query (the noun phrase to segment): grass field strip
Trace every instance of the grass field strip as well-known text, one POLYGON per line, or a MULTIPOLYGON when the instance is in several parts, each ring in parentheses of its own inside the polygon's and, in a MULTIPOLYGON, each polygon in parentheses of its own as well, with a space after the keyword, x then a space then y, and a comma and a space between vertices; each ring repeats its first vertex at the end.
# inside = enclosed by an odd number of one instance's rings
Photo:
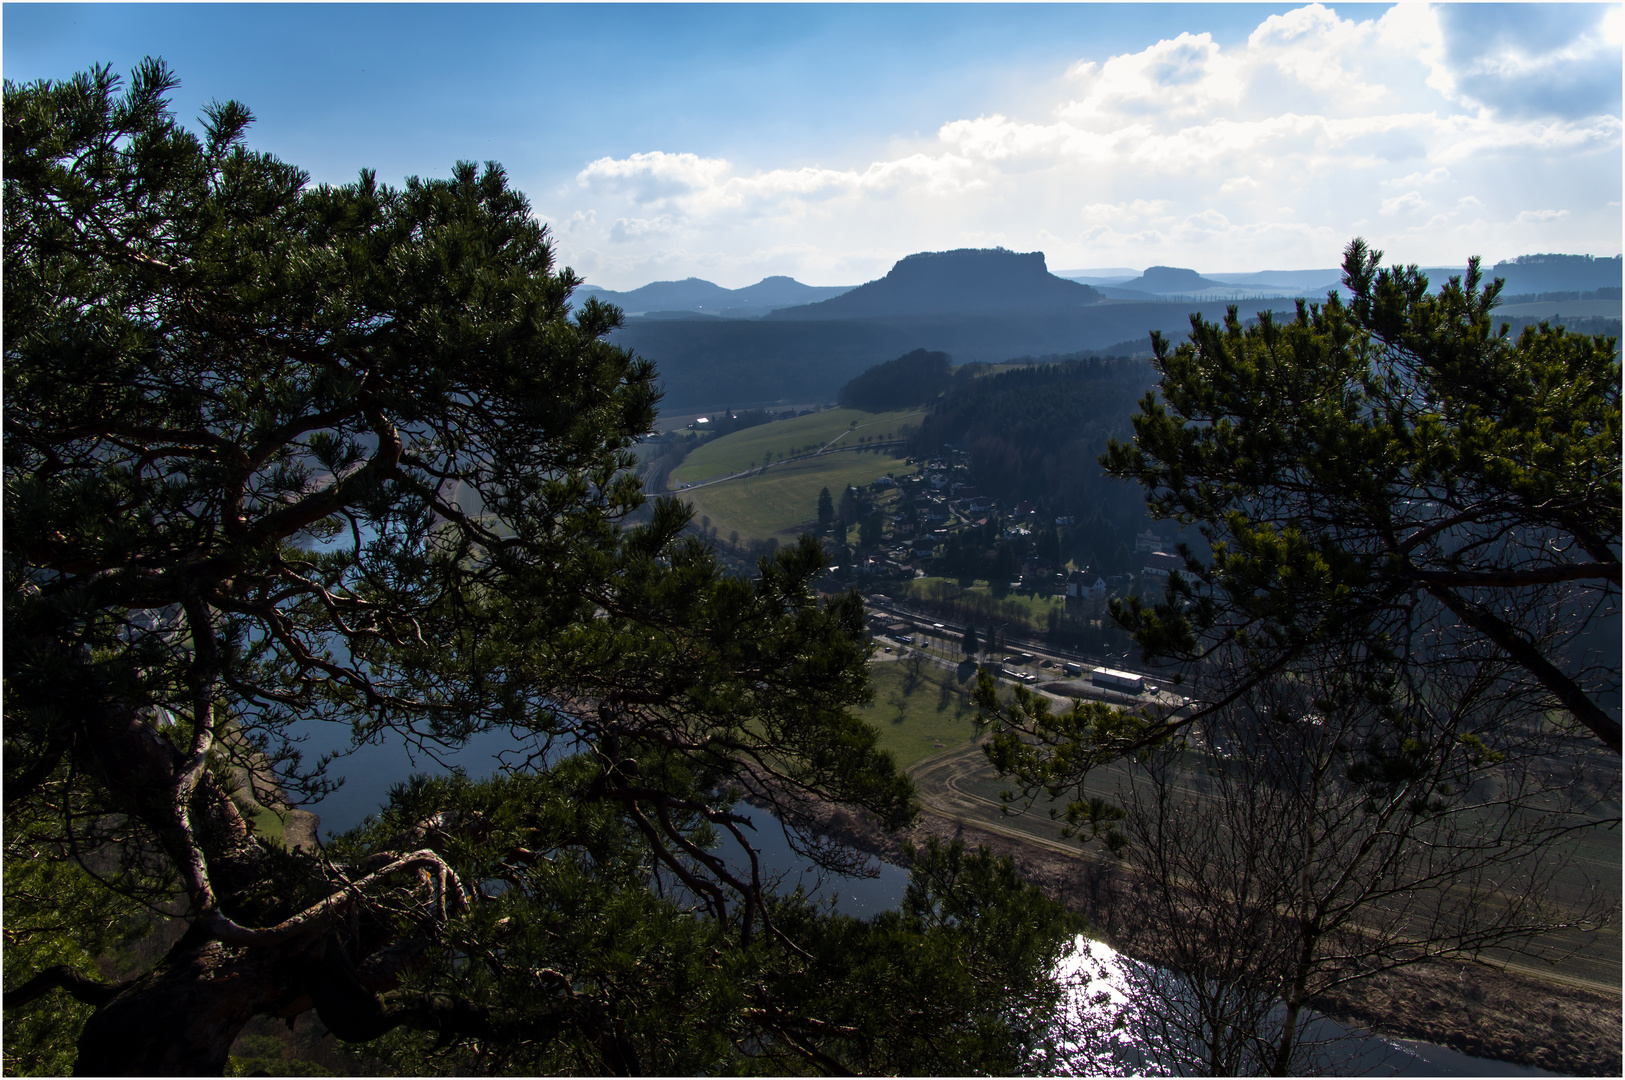
POLYGON ((884 448, 892 448, 907 445, 903 439, 887 442, 871 443, 860 446, 831 449, 827 446, 811 452, 777 460, 729 475, 687 484, 681 490, 687 492, 737 480, 762 476, 768 469, 795 464, 834 453, 864 452, 884 448))
POLYGON ((906 440, 899 436, 857 446, 836 445, 869 429, 882 428, 894 435, 908 423, 924 418, 921 410, 868 414, 854 410, 836 409, 747 428, 711 441, 693 450, 685 461, 672 471, 671 478, 681 491, 760 473, 767 466, 768 454, 775 458, 773 465, 806 459, 833 452, 899 446, 906 440))

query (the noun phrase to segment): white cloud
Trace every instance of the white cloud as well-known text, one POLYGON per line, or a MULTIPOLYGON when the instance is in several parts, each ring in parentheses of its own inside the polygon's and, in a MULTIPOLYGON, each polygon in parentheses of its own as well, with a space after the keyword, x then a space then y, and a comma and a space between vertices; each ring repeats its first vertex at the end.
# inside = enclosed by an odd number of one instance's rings
POLYGON ((1563 220, 1571 215, 1568 209, 1542 209, 1540 210, 1526 210, 1519 213, 1513 220, 1519 224, 1537 224, 1563 220))
POLYGON ((1075 79, 1083 84, 1084 96, 1066 106, 1065 113, 1076 120, 1099 115, 1123 115, 1196 116, 1220 104, 1237 102, 1244 89, 1241 66, 1234 57, 1225 56, 1209 34, 1182 33, 1175 38, 1158 42, 1139 53, 1114 56, 1098 68, 1076 69, 1075 79))
POLYGON ((1283 15, 1270 16, 1249 38, 1247 53, 1250 67, 1262 77, 1287 80, 1320 96, 1337 95, 1350 104, 1371 107, 1389 96, 1388 86, 1366 69, 1370 45, 1378 31, 1375 23, 1339 19, 1335 12, 1317 3, 1283 15))
POLYGON ((1451 173, 1447 168, 1440 166, 1425 173, 1414 172, 1404 177, 1389 179, 1382 181, 1385 186, 1398 187, 1412 187, 1424 184, 1436 184, 1451 179, 1451 173))
POLYGON ((1129 202, 1113 204, 1091 204, 1082 208, 1081 215, 1085 221, 1095 225, 1109 223, 1157 221, 1169 221, 1174 220, 1166 213, 1167 201, 1163 200, 1150 201, 1137 199, 1129 202))
POLYGON ((575 233, 592 229, 597 223, 597 214, 595 210, 577 210, 562 221, 555 224, 553 228, 566 233, 575 233))
POLYGON ((617 243, 634 242, 648 238, 669 235, 674 229, 676 222, 669 215, 652 219, 639 219, 619 218, 612 225, 608 234, 610 241, 617 243))
POLYGON ((1403 213, 1413 213, 1426 207, 1427 203, 1418 191, 1412 190, 1399 196, 1382 200, 1378 211, 1384 215, 1393 215, 1403 213))
POLYGON ((1210 208, 1199 213, 1187 216, 1174 232, 1175 238, 1187 242, 1201 243, 1220 236, 1228 235, 1232 230, 1231 223, 1225 215, 1214 209, 1210 208))
POLYGON ((1616 5, 1545 4, 1532 6, 1444 6, 1439 12, 1444 61, 1450 68, 1455 91, 1463 102, 1474 102, 1506 116, 1555 114, 1573 118, 1620 107, 1620 74, 1619 9, 1616 5))
POLYGON ((1058 98, 1029 116, 996 111, 943 119, 932 140, 898 138, 899 151, 876 160, 746 165, 693 153, 646 151, 595 160, 579 171, 574 195, 585 202, 561 229, 611 266, 655 269, 681 250, 693 265, 729 269, 737 286, 761 269, 828 283, 883 270, 904 253, 983 242, 1047 251, 1051 265, 1186 265, 1217 256, 1227 269, 1334 265, 1347 238, 1363 231, 1404 261, 1458 261, 1473 249, 1535 243, 1540 250, 1591 251, 1595 237, 1619 235, 1621 171, 1619 15, 1616 7, 1559 20, 1516 5, 1497 7, 1477 44, 1466 33, 1470 10, 1401 3, 1375 18, 1347 17, 1321 3, 1262 19, 1247 41, 1224 48, 1207 34, 1173 33, 1132 53, 1080 59, 1065 70, 1058 98), (1597 92, 1599 73, 1613 79, 1614 97, 1597 92), (1515 89, 1486 90, 1497 79, 1515 89))
POLYGON ((839 170, 813 167, 769 170, 745 176, 735 174, 729 161, 657 152, 634 154, 624 159, 601 158, 578 173, 577 182, 597 195, 625 195, 638 205, 669 211, 661 220, 668 230, 674 216, 685 218, 738 210, 755 217, 796 211, 797 206, 844 196, 883 196, 905 190, 931 194, 949 194, 986 185, 973 174, 972 163, 961 156, 916 154, 889 161, 876 162, 861 170, 839 170))

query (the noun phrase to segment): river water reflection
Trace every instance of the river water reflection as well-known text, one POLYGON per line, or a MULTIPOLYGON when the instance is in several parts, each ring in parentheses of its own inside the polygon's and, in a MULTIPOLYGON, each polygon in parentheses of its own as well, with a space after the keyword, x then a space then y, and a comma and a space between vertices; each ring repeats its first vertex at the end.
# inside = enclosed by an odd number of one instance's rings
MULTIPOLYGON (((1169 1075, 1159 1067, 1171 1055, 1150 1053, 1139 1043, 1133 1011, 1136 992, 1149 981, 1163 980, 1163 994, 1153 995, 1166 1009, 1172 980, 1164 969, 1130 963, 1108 945, 1079 936, 1071 956, 1061 964, 1057 974, 1070 987, 1068 1012, 1062 1026, 1077 1035, 1070 1049, 1077 1074, 1110 1076, 1169 1075)), ((1331 1018, 1309 1011, 1300 1038, 1313 1046, 1320 1075, 1431 1077, 1478 1076, 1560 1076, 1541 1069, 1473 1057, 1444 1047, 1410 1040, 1393 1039, 1346 1027, 1331 1018)))
MULTIPOLYGON (((492 774, 506 755, 521 757, 533 747, 505 730, 477 736, 455 753, 430 756, 394 742, 364 747, 336 763, 332 771, 347 778, 343 788, 307 808, 321 814, 324 835, 352 829, 386 801, 390 787, 415 772, 436 774, 456 765, 476 778, 492 774)), ((1328 1018, 1315 1016, 1309 1034, 1315 1039, 1334 1040, 1339 1074, 1378 1076, 1556 1076, 1544 1070, 1472 1057, 1444 1047, 1350 1031, 1328 1018)), ((905 869, 881 862, 876 878, 856 878, 822 873, 794 852, 775 819, 765 811, 741 803, 736 809, 752 818, 755 829, 751 836, 765 874, 777 876, 784 891, 800 885, 814 898, 833 901, 840 912, 861 918, 900 904, 909 879, 905 869)), ((1128 978, 1115 952, 1105 945, 1079 937, 1074 958, 1063 964, 1062 974, 1072 982, 1073 1023, 1103 1032, 1113 1027, 1113 1015, 1097 1011, 1125 1008, 1128 978), (1104 992, 1106 1004, 1089 1006, 1104 992)), ((1146 1056, 1121 1038, 1101 1051, 1106 1036, 1098 1037, 1093 1055, 1076 1046, 1072 1072, 1091 1075, 1145 1075, 1146 1056)), ((306 749, 313 754, 342 747, 346 730, 335 725, 327 731, 310 731, 306 749)))
MULTIPOLYGON (((356 826, 386 803, 390 787, 414 773, 440 774, 459 766, 475 778, 492 774, 504 760, 521 761, 535 746, 505 730, 477 735, 455 753, 414 751, 399 742, 365 746, 334 763, 330 771, 345 778, 342 788, 306 808, 320 815, 323 836, 341 833, 356 826)), ((780 878, 782 892, 801 886, 815 899, 833 900, 842 913, 862 917, 899 905, 909 878, 905 869, 880 861, 876 878, 845 877, 821 872, 794 852, 777 821, 766 811, 741 802, 735 809, 753 820, 754 832, 748 832, 765 873, 780 878)), ((304 749, 309 757, 343 747, 348 729, 328 724, 324 730, 308 729, 304 749)))

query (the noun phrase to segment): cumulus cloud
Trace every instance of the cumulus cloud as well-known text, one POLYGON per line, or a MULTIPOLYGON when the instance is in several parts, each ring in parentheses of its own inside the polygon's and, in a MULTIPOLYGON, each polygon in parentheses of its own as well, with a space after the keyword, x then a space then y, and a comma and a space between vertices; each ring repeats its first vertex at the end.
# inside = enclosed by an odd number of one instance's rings
POLYGON ((863 170, 838 170, 813 167, 769 170, 748 175, 737 175, 729 163, 721 159, 703 159, 691 154, 667 154, 655 152, 618 159, 606 158, 595 161, 577 175, 578 184, 599 194, 625 194, 641 205, 668 210, 686 216, 741 209, 754 216, 789 210, 796 204, 854 195, 881 196, 906 189, 941 195, 975 188, 985 183, 974 176, 967 160, 954 154, 915 154, 891 161, 874 162, 863 170))
POLYGON ((1454 87, 1460 97, 1511 116, 1554 115, 1576 118, 1621 107, 1619 16, 1618 7, 1586 4, 1542 4, 1531 7, 1506 5, 1445 5, 1437 12, 1446 61, 1452 70, 1454 87))
POLYGON ((608 234, 610 241, 617 243, 624 243, 637 241, 652 237, 663 236, 672 232, 676 223, 669 215, 656 218, 644 219, 618 218, 611 227, 608 234))
POLYGON ((1228 234, 1231 230, 1231 223, 1224 214, 1215 209, 1210 208, 1198 213, 1187 216, 1175 231, 1174 236, 1179 240, 1200 242, 1228 234))
POLYGON ((1384 215, 1391 215, 1414 212, 1426 207, 1427 203, 1418 191, 1412 190, 1399 196, 1382 200, 1378 211, 1384 215))
POLYGON ((595 210, 588 209, 576 211, 560 222, 551 223, 557 230, 568 233, 573 233, 591 229, 597 224, 597 214, 595 210))
POLYGON ((603 191, 626 194, 639 204, 662 204, 678 196, 706 189, 730 171, 731 166, 726 160, 700 157, 694 154, 653 151, 633 154, 623 160, 605 157, 592 162, 577 175, 578 183, 603 191))
POLYGON ((1621 183, 1619 8, 1442 7, 1401 4, 1372 17, 1347 17, 1323 3, 1261 19, 1246 41, 1224 48, 1206 33, 1179 32, 1120 55, 1081 57, 1064 72, 1059 99, 1029 116, 997 111, 944 119, 930 141, 899 139, 900 152, 885 159, 788 167, 769 162, 750 167, 691 153, 647 151, 592 161, 577 173, 577 192, 597 208, 601 241, 622 248, 646 247, 651 268, 677 247, 744 268, 760 249, 780 252, 772 272, 876 268, 912 251, 970 245, 995 236, 1008 247, 1045 249, 1053 266, 1180 264, 1220 257, 1229 269, 1333 265, 1346 239, 1360 231, 1409 261, 1458 260, 1472 252, 1503 258, 1522 248, 1480 250, 1486 242, 1601 253, 1618 239, 1621 183), (1501 240, 1488 223, 1516 226, 1501 240))

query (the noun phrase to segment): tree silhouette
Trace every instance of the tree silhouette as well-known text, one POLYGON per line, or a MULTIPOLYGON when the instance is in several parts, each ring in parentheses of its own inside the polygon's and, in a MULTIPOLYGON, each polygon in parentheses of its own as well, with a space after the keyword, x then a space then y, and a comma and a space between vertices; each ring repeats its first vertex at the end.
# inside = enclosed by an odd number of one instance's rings
POLYGON ((973 855, 926 852, 911 914, 862 924, 770 890, 740 796, 776 813, 809 859, 848 872, 863 861, 837 845, 808 843, 808 798, 853 804, 893 827, 912 817, 911 787, 852 708, 869 698, 861 600, 814 593, 827 556, 810 537, 781 551, 770 541, 751 581, 728 574, 675 500, 654 503, 644 524, 633 447, 655 422, 655 369, 607 340, 620 314, 593 299, 572 303, 577 277, 557 268, 546 230, 497 165, 458 164, 446 180, 310 186, 303 171, 244 145, 250 113, 236 102, 209 105, 201 138, 178 126, 166 108, 174 77, 148 60, 123 92, 105 67, 66 82, 4 88, 5 823, 8 1041, 57 988, 94 1008, 76 1038, 79 1073, 218 1072, 248 1019, 315 1012, 339 1040, 365 1043, 404 1072, 454 1072, 1019 1071, 1035 1045, 1067 919, 973 855), (329 788, 328 762, 300 758, 299 739, 326 724, 362 743, 392 739, 432 755, 486 731, 508 731, 521 748, 492 780, 403 778, 373 822, 316 850, 288 850, 240 809, 246 797, 307 799, 329 788), (88 966, 95 930, 63 919, 86 891, 177 913, 185 932, 158 961, 112 983, 88 966), (19 972, 12 936, 48 941, 78 962, 19 972), (1010 921, 931 918, 966 906, 1010 921), (921 1000, 919 985, 949 988, 943 1001, 921 1000))

